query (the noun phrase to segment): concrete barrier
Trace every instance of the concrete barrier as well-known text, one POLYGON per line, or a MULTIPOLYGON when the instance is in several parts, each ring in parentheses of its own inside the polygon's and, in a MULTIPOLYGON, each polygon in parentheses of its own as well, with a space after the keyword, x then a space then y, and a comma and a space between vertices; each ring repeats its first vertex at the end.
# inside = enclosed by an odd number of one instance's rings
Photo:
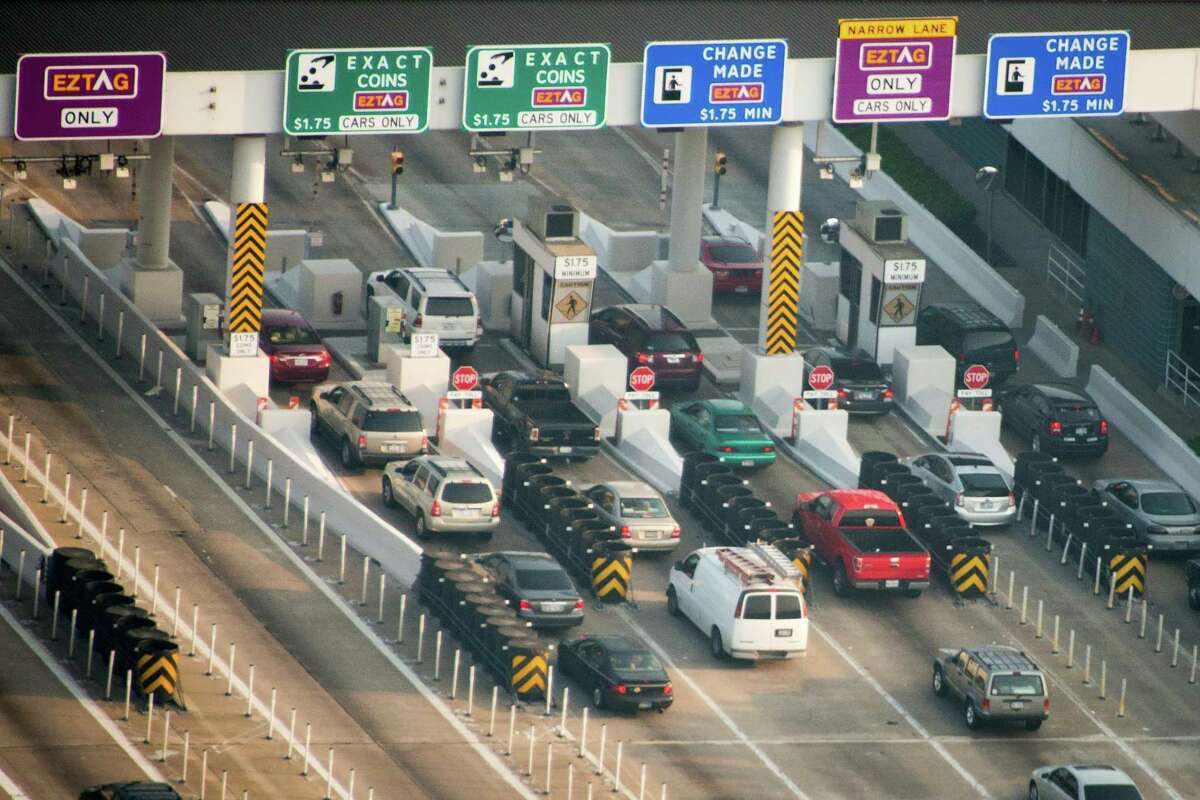
MULTIPOLYGON (((265 255, 264 268, 267 273, 285 272, 305 259, 308 253, 308 232, 303 229, 269 229, 267 233, 267 246, 265 255)), ((210 200, 204 202, 202 209, 212 225, 227 242, 230 228, 230 207, 218 201, 210 200)))
POLYGON ((347 259, 306 259, 285 273, 268 276, 266 280, 267 289, 285 306, 298 312, 315 327, 326 329, 361 329, 364 325, 363 293, 362 289, 363 273, 355 264, 347 259), (340 294, 340 308, 335 304, 335 297, 340 294))
POLYGON ((380 350, 386 366, 387 381, 396 387, 420 411, 426 430, 430 430, 438 415, 440 400, 445 397, 449 385, 450 371, 450 360, 441 349, 433 358, 412 358, 408 345, 392 345, 380 350))
POLYGON ((1035 354, 1059 377, 1074 379, 1078 371, 1079 347, 1054 323, 1043 315, 1039 315, 1036 320, 1034 332, 1026 344, 1027 348, 1035 354))
POLYGON ((98 268, 108 270, 118 265, 127 252, 129 244, 129 230, 125 228, 86 228, 76 221, 62 214, 49 203, 39 198, 30 198, 26 203, 32 221, 41 231, 44 237, 56 242, 61 238, 69 238, 98 268))
POLYGON ((566 348, 564 377, 572 399, 601 429, 602 437, 612 437, 615 432, 618 402, 625 389, 627 378, 627 358, 611 345, 573 345, 566 348))
MULTIPOLYGON (((68 240, 59 240, 59 248, 74 248, 75 255, 66 285, 67 294, 78 302, 82 295, 83 278, 88 277, 90 286, 87 302, 87 317, 94 325, 102 286, 106 297, 106 311, 103 324, 108 340, 115 343, 118 314, 124 313, 124 329, 119 345, 123 356, 138 361, 142 335, 146 338, 147 377, 153 382, 159 352, 163 356, 163 375, 173 375, 178 367, 183 373, 179 402, 182 414, 192 413, 192 387, 197 387, 197 430, 209 434, 209 408, 212 403, 212 439, 214 446, 228 450, 232 425, 238 428, 236 459, 244 464, 247 441, 255 441, 253 472, 265 480, 268 459, 274 461, 273 482, 276 492, 282 492, 287 477, 293 480, 292 498, 298 509, 302 498, 309 495, 312 512, 325 511, 333 532, 346 534, 348 541, 358 550, 380 562, 402 585, 411 585, 419 570, 421 549, 405 535, 336 486, 313 473, 292 448, 256 426, 254 418, 241 413, 168 336, 162 333, 127 297, 106 282, 106 277, 68 240)), ((173 381, 165 381, 164 393, 173 391, 173 381)))
POLYGON ((490 409, 481 409, 446 408, 439 415, 437 443, 439 453, 466 459, 484 474, 495 487, 501 487, 505 461, 492 443, 493 413, 490 409))
POLYGON ((513 278, 511 261, 482 261, 464 272, 461 277, 464 282, 476 296, 485 329, 507 331, 511 324, 511 310, 513 278))
POLYGON ((442 231, 419 219, 402 207, 391 209, 386 201, 377 205, 380 214, 387 225, 401 240, 417 262, 423 267, 445 269, 458 274, 474 266, 483 260, 483 233, 478 231, 442 231))
POLYGON ((580 212, 580 238, 596 252, 599 265, 606 270, 617 272, 639 271, 645 268, 658 258, 659 236, 657 232, 652 230, 634 231, 616 231, 584 213, 580 212))
POLYGON ((1086 391, 1095 401, 1106 418, 1141 449, 1151 461, 1194 497, 1200 497, 1200 459, 1183 440, 1101 366, 1092 365, 1086 391))
POLYGON ((993 411, 977 411, 961 409, 950 415, 949 423, 950 427, 947 449, 960 452, 975 452, 987 456, 995 466, 1012 478, 1015 464, 1000 440, 1002 418, 1000 413, 993 411))
POLYGON ((766 429, 776 437, 789 437, 792 433, 794 399, 802 395, 804 387, 804 360, 802 354, 768 356, 751 347, 745 347, 743 351, 739 399, 752 410, 766 429))
POLYGON ((739 219, 725 209, 713 209, 710 204, 703 204, 702 213, 706 222, 721 236, 739 238, 745 240, 758 252, 762 252, 764 234, 754 226, 739 219))
POLYGON ((670 422, 669 412, 665 409, 630 409, 617 412, 616 448, 627 461, 634 466, 639 475, 658 490, 665 493, 678 491, 682 474, 683 461, 672 445, 669 438, 670 422))
POLYGON ((274 437, 283 445, 289 447, 298 460, 314 474, 336 489, 342 489, 335 474, 328 468, 313 443, 310 431, 312 414, 308 408, 289 409, 281 408, 257 409, 257 421, 260 428, 266 433, 274 437))
POLYGON ((855 488, 861 461, 860 457, 847 442, 849 414, 844 410, 818 410, 810 409, 795 413, 796 438, 794 448, 801 461, 819 475, 839 488, 855 488))
POLYGON ((893 385, 896 395, 897 406, 919 427, 933 437, 945 436, 949 409, 953 396, 956 369, 954 358, 940 346, 926 345, 896 348, 893 365, 893 385))

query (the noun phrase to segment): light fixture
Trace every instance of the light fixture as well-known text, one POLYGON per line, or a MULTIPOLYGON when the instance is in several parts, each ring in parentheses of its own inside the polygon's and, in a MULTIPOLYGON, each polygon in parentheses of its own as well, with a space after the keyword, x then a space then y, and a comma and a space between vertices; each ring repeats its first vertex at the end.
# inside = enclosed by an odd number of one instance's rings
POLYGON ((834 177, 834 168, 832 164, 826 163, 819 164, 819 176, 821 180, 832 180, 834 177))
POLYGON ((101 153, 99 156, 99 169, 106 172, 111 171, 115 168, 115 155, 112 153, 101 153))
POLYGON ((485 157, 481 156, 477 156, 473 162, 472 168, 474 173, 487 173, 487 165, 485 157))
POLYGON ((71 177, 64 177, 62 182, 62 186, 64 190, 73 190, 77 188, 77 182, 75 178, 71 177))
POLYGON ((130 175, 130 170, 128 166, 128 160, 125 155, 118 155, 116 158, 116 166, 114 172, 115 176, 119 178, 128 178, 130 175))
POLYGON ((303 159, 301 155, 297 154, 291 164, 291 173, 303 173, 305 170, 303 159))
POLYGON ((15 167, 14 176, 16 180, 24 180, 28 178, 27 165, 25 161, 15 161, 15 167))
POLYGON ((92 163, 92 158, 89 156, 75 156, 73 169, 76 176, 86 174, 90 174, 92 163))
POLYGON ((860 168, 855 168, 850 172, 848 182, 849 188, 856 189, 862 188, 863 184, 863 174, 860 168))
POLYGON ((498 174, 500 182, 513 182, 513 173, 510 169, 502 168, 498 174))
POLYGON ((320 172, 320 180, 324 183, 331 183, 335 181, 336 177, 336 171, 325 169, 320 172))

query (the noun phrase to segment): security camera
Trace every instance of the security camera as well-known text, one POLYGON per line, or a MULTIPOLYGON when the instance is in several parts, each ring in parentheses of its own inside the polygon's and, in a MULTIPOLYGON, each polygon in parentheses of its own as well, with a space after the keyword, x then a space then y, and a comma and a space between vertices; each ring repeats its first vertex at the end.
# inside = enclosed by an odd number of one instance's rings
POLYGON ((499 221, 494 230, 494 235, 496 239, 502 242, 507 243, 511 242, 513 238, 512 228, 513 226, 513 220, 510 218, 506 218, 499 221))
POLYGON ((836 218, 830 218, 821 224, 819 231, 820 238, 827 244, 835 244, 839 242, 840 228, 840 221, 836 218))

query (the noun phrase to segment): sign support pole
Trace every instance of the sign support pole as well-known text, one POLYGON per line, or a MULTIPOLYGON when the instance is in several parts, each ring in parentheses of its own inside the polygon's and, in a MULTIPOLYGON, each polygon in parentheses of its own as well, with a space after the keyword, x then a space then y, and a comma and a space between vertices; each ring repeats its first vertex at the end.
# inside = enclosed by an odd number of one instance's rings
MULTIPOLYGON (((764 264, 759 321, 758 352, 767 352, 767 339, 770 297, 770 271, 772 232, 777 211, 801 211, 801 192, 804 152, 804 125, 800 124, 782 124, 774 128, 772 134, 770 160, 768 172, 767 211, 761 257, 764 264)), ((792 308, 792 315, 796 316, 799 308, 792 308)))

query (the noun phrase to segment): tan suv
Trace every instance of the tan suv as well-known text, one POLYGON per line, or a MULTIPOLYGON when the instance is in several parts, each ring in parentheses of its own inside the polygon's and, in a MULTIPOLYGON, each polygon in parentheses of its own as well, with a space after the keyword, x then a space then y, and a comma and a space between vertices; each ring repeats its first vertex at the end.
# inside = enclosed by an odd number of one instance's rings
POLYGON ((466 460, 433 455, 417 457, 406 463, 393 462, 386 465, 382 481, 382 498, 389 507, 400 506, 414 516, 416 537, 426 539, 431 533, 470 532, 481 534, 484 539, 490 539, 499 522, 499 499, 487 478, 466 460))
POLYGON ((1038 666, 1022 651, 1009 646, 991 645, 971 648, 941 649, 933 666, 932 689, 939 698, 951 695, 962 700, 964 719, 969 729, 977 729, 987 722, 1023 722, 1027 730, 1037 730, 1048 716, 1050 702, 1045 678, 1038 666))
POLYGON ((322 385, 314 389, 310 403, 313 435, 326 435, 338 446, 342 465, 348 469, 367 464, 383 464, 394 460, 409 458, 428 452, 428 440, 419 412, 395 387, 388 383, 359 381, 333 385, 322 385))

